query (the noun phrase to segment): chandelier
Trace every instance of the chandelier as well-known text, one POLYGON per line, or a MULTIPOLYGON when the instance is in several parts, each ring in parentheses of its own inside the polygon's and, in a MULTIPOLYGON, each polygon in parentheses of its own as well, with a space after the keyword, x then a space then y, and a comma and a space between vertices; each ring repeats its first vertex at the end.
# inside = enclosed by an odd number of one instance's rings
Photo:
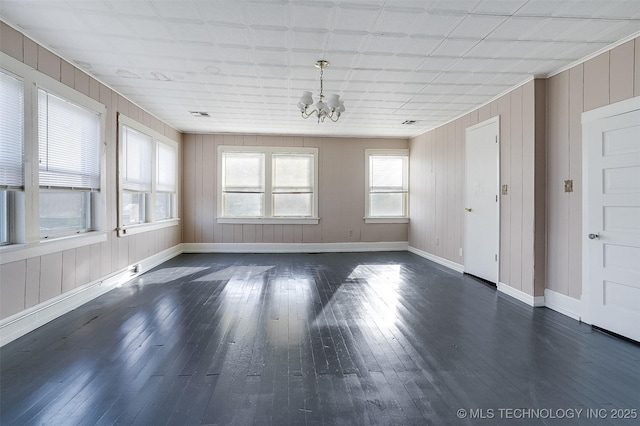
POLYGON ((324 102, 323 85, 323 69, 329 66, 329 62, 325 60, 319 60, 315 62, 315 66, 320 69, 320 100, 314 105, 311 91, 304 91, 297 105, 301 111, 302 117, 306 119, 313 116, 318 118, 318 123, 323 122, 327 118, 336 123, 340 117, 341 113, 345 111, 344 102, 340 100, 339 95, 333 94, 329 96, 327 102, 324 102))

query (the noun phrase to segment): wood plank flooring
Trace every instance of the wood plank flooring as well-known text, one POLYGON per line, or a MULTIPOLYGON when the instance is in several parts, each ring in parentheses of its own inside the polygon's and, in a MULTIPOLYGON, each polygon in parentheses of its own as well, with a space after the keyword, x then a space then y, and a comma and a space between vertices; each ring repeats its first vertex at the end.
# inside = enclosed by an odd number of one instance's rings
POLYGON ((0 349, 0 425, 61 424, 103 425, 120 424, 318 425, 575 424, 639 424, 637 419, 619 420, 612 416, 640 411, 640 346, 605 334, 545 308, 531 308, 468 276, 458 274, 407 252, 383 253, 285 254, 184 254, 0 349))

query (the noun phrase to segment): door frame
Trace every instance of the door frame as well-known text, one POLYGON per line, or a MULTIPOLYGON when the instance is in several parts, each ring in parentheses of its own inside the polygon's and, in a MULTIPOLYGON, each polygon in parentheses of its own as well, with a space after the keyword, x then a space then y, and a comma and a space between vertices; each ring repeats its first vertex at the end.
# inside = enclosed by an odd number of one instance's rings
POLYGON ((581 321, 591 325, 593 320, 593 314, 590 302, 591 282, 589 265, 590 245, 587 236, 591 231, 589 229, 589 197, 590 193, 589 178, 589 147, 587 131, 590 124, 594 122, 614 116, 640 110, 640 96, 621 101, 582 113, 581 117, 582 131, 582 185, 583 189, 582 196, 582 234, 581 238, 582 258, 582 290, 580 302, 580 316, 581 321))
MULTIPOLYGON (((467 164, 468 160, 466 152, 469 133, 476 129, 489 125, 494 125, 496 128, 497 142, 496 171, 497 169, 496 190, 497 198, 496 207, 497 211, 496 218, 497 230, 496 265, 496 286, 500 285, 500 264, 501 258, 500 254, 501 232, 501 198, 500 193, 501 171, 500 163, 501 151, 500 114, 493 117, 468 127, 465 129, 464 148, 465 163, 464 174, 464 191, 463 208, 467 206, 467 164)), ((468 236, 467 227, 467 216, 465 213, 464 218, 464 239, 463 243, 464 267, 466 267, 468 242, 467 241, 468 236)))

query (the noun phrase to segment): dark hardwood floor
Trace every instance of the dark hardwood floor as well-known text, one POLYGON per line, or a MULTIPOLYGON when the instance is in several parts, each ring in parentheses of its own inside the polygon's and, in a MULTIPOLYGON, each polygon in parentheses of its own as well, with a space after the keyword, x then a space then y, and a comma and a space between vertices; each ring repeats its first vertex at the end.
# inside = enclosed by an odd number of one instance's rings
POLYGON ((640 345, 607 335, 546 308, 531 308, 467 276, 463 276, 407 252, 384 253, 288 254, 184 254, 0 349, 0 424, 27 424, 168 424, 379 425, 509 424, 640 424, 638 419, 618 420, 615 414, 630 417, 640 409, 640 345))

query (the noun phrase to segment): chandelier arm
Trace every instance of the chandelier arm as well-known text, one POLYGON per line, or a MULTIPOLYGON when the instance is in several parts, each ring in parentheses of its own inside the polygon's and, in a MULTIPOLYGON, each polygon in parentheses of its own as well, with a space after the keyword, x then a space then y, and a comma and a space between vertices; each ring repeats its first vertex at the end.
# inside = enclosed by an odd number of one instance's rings
POLYGON ((316 114, 317 114, 317 110, 315 109, 311 111, 307 112, 305 108, 305 111, 302 111, 302 116, 305 120, 306 119, 316 114))
POLYGON ((334 117, 334 113, 332 112, 331 114, 327 116, 331 121, 336 122, 339 120, 340 116, 338 115, 337 114, 335 119, 332 117, 334 117))

